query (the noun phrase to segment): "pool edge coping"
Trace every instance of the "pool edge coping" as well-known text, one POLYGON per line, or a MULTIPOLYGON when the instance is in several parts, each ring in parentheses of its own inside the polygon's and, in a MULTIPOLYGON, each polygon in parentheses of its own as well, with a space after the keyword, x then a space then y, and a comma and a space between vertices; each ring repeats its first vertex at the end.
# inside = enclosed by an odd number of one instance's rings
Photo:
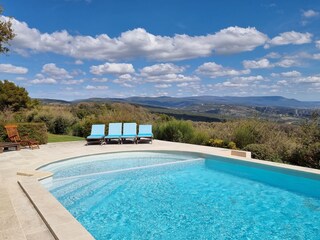
POLYGON ((44 222, 55 239, 71 240, 80 239, 84 240, 86 239, 90 240, 94 240, 94 237, 90 234, 86 228, 82 226, 62 204, 48 191, 40 184, 39 179, 34 178, 30 179, 26 179, 18 180, 17 182, 20 187, 32 204, 38 213, 41 218, 44 222), (43 199, 47 199, 44 203, 43 199))

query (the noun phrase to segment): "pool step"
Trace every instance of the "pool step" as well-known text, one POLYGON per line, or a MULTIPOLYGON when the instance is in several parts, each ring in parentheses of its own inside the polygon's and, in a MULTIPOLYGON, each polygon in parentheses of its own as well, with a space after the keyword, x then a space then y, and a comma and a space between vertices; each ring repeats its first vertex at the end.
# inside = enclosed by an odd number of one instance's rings
POLYGON ((64 184, 63 182, 59 183, 59 186, 50 190, 51 193, 57 197, 63 196, 67 194, 71 194, 78 188, 82 188, 94 183, 94 180, 92 179, 83 179, 83 181, 75 180, 73 178, 72 182, 71 180, 67 181, 64 184), (67 190, 70 189, 72 190, 67 190))
MULTIPOLYGON (((89 183, 86 180, 86 184, 81 185, 81 187, 74 187, 74 185, 69 186, 65 189, 61 189, 59 193, 59 195, 55 193, 53 193, 59 201, 63 202, 63 204, 67 207, 68 207, 81 199, 83 199, 94 194, 95 190, 95 189, 100 188, 106 185, 111 180, 105 180, 101 179, 101 180, 94 179, 90 179, 89 183)), ((82 181, 77 180, 80 182, 82 181)))
POLYGON ((53 181, 49 183, 43 183, 43 186, 47 188, 50 192, 57 192, 61 189, 65 188, 66 186, 74 184, 74 183, 78 181, 77 180, 71 179, 69 181, 59 182, 54 179, 50 181, 53 181), (46 187, 49 186, 51 187, 46 187))
POLYGON ((75 211, 78 213, 77 216, 79 216, 79 212, 79 211, 83 211, 85 212, 90 211, 90 209, 94 206, 98 205, 100 202, 104 201, 105 198, 111 194, 117 189, 122 186, 127 182, 123 180, 116 180, 108 183, 103 186, 98 187, 95 191, 83 193, 83 195, 71 204, 67 206, 63 203, 67 208, 71 212, 75 211))

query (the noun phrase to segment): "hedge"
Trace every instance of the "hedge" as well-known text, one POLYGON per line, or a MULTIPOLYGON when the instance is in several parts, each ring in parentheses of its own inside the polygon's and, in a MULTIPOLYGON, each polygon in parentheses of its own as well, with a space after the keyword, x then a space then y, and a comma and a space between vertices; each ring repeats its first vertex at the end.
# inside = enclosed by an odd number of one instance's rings
MULTIPOLYGON (((31 140, 32 139, 39 141, 40 144, 46 144, 48 141, 47 127, 46 126, 44 123, 17 123, 19 133, 20 137, 27 134, 31 140)), ((5 125, 0 125, 0 141, 4 142, 9 140, 6 133, 4 126, 5 125)))

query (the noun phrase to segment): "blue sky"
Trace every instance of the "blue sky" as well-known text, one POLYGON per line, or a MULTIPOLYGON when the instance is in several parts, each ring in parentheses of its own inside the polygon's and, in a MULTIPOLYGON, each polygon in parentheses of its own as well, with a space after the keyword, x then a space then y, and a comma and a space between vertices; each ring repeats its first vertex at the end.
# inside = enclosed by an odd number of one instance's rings
POLYGON ((4 8, 2 20, 7 21, 10 15, 16 37, 11 43, 9 56, 0 55, 0 79, 7 79, 27 89, 31 97, 73 100, 94 97, 165 96, 179 97, 204 95, 227 96, 272 96, 276 95, 303 100, 320 100, 320 1, 302 1, 232 0, 217 1, 203 0, 194 1, 170 0, 147 1, 137 0, 119 0, 115 1, 91 0, 14 0, 5 0, 0 3, 4 8))

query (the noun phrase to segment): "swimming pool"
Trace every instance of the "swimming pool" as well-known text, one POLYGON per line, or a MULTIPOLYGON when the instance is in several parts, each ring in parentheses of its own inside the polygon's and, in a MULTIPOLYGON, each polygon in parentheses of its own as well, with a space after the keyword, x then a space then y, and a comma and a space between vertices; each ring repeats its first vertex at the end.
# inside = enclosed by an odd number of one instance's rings
POLYGON ((43 181, 43 185, 53 194, 96 239, 236 239, 319 239, 320 233, 320 179, 318 175, 304 173, 244 162, 231 159, 200 154, 161 152, 129 152, 89 156, 51 164, 41 168, 47 171, 51 171, 55 174, 52 179, 43 181))

